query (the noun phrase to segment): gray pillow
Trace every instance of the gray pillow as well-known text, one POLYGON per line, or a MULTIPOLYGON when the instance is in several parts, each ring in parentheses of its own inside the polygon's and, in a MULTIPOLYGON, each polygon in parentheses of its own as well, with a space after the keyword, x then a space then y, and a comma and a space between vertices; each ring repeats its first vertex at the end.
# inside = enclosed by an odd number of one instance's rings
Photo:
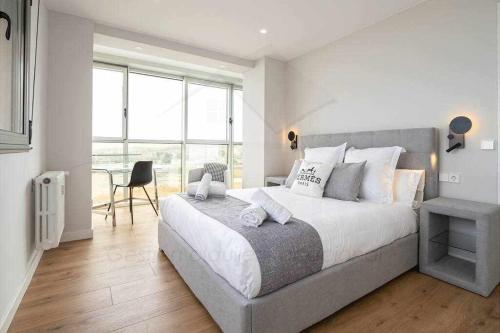
POLYGON ((285 184, 287 188, 291 188, 292 185, 296 178, 299 171, 300 167, 302 163, 302 160, 295 160, 292 168, 290 173, 287 178, 285 182, 285 184))
POLYGON ((326 184, 323 196, 346 201, 358 201, 358 196, 363 178, 366 161, 358 163, 338 163, 333 170, 331 175, 326 184))

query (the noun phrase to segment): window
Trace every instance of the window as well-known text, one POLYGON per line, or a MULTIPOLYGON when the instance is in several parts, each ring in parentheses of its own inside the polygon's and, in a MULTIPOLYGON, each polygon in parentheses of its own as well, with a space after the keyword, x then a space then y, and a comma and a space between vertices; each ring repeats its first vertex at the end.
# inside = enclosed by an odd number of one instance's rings
MULTIPOLYGON (((93 168, 111 166, 116 169, 130 169, 135 162, 141 160, 153 160, 155 169, 159 197, 181 191, 186 187, 188 170, 200 167, 208 161, 228 164, 232 170, 234 187, 241 187, 242 91, 229 84, 222 84, 136 70, 131 70, 125 67, 96 63, 94 67, 93 130, 93 168), (233 117, 233 125, 229 122, 233 117)), ((109 201, 109 177, 106 172, 95 171, 92 178, 92 185, 94 206, 109 201)), ((113 173, 113 178, 116 183, 127 183, 130 174, 113 173)), ((117 200, 127 197, 128 192, 120 189, 115 196, 117 200)), ((133 197, 147 198, 141 189, 136 189, 133 197)), ((146 187, 150 196, 154 195, 154 183, 146 187)))
POLYGON ((195 140, 227 140, 227 88, 222 88, 209 86, 198 84, 188 83, 188 115, 187 123, 188 139, 195 140))
POLYGON ((128 135, 129 139, 154 140, 182 140, 182 117, 183 95, 183 82, 180 80, 169 79, 161 77, 134 73, 129 74, 129 108, 128 119, 129 129, 128 135))
POLYGON ((93 73, 93 104, 92 127, 94 137, 106 137, 123 138, 122 129, 123 127, 122 120, 124 109, 124 82, 125 74, 122 69, 116 70, 109 68, 94 68, 93 73))
POLYGON ((233 123, 233 141, 237 143, 242 143, 243 125, 242 127, 243 121, 242 122, 243 110, 243 94, 242 90, 238 90, 234 89, 233 92, 233 117, 232 115, 233 123))
MULTIPOLYGON (((130 143, 128 146, 129 158, 132 163, 139 160, 149 160, 153 161, 156 169, 157 177, 157 181, 158 195, 164 196, 174 192, 180 192, 182 189, 181 185, 182 181, 181 169, 182 163, 182 149, 181 144, 167 144, 145 143, 130 143)), ((153 184, 150 184, 147 188, 149 194, 154 193, 153 184)), ((145 197, 144 191, 140 190, 138 192, 138 197, 145 197)))

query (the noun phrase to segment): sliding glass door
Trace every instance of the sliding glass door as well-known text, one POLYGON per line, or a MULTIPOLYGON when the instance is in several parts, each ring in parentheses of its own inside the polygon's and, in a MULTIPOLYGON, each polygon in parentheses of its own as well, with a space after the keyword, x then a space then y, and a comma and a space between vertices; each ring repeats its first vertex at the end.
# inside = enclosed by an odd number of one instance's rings
MULTIPOLYGON (((186 186, 188 170, 202 166, 207 161, 226 163, 232 169, 233 179, 233 187, 241 187, 242 103, 242 90, 232 85, 130 69, 125 67, 95 63, 94 68, 93 125, 93 162, 95 167, 105 164, 118 164, 127 167, 139 160, 153 160, 157 170, 159 196, 181 191, 186 186)), ((93 177, 93 196, 94 204, 105 201, 110 197, 105 175, 95 173, 93 177)), ((127 182, 128 174, 121 176, 115 176, 115 181, 127 182)), ((126 196, 125 192, 116 195, 126 196)), ((138 196, 143 195, 137 190, 138 196)))

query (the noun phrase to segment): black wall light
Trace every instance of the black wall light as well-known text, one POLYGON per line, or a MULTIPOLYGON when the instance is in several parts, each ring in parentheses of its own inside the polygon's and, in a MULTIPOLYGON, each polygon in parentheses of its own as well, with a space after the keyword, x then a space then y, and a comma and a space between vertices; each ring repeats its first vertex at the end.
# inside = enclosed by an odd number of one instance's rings
POLYGON ((472 126, 472 121, 468 117, 460 116, 455 118, 450 122, 448 140, 449 138, 449 147, 445 152, 450 152, 455 149, 460 148, 464 148, 465 146, 464 134, 470 130, 472 126))
POLYGON ((290 147, 292 150, 297 149, 298 145, 298 136, 294 131, 290 131, 288 134, 288 138, 291 143, 290 147))

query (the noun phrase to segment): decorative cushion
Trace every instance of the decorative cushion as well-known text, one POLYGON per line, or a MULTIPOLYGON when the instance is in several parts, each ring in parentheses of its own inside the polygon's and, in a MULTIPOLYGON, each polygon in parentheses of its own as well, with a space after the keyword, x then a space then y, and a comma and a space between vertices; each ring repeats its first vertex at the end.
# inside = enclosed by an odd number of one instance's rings
MULTIPOLYGON (((225 183, 216 181, 211 181, 210 186, 209 184, 208 196, 219 197, 225 197, 226 195, 226 187, 225 183)), ((198 187, 200 183, 200 181, 196 181, 196 182, 189 183, 187 186, 187 191, 186 191, 188 195, 195 196, 198 189, 198 187)))
POLYGON ((394 175, 397 163, 403 148, 395 146, 396 147, 387 147, 360 149, 351 148, 346 152, 345 163, 356 163, 366 161, 364 176, 361 186, 359 197, 372 201, 380 203, 393 203, 393 189, 394 175))
POLYGON ((335 147, 332 147, 304 148, 305 155, 304 160, 310 162, 317 162, 334 165, 338 163, 342 163, 344 159, 345 151, 347 143, 343 144, 335 147))
POLYGON ((221 163, 217 163, 213 162, 211 163, 205 163, 204 166, 204 172, 207 173, 211 174, 212 178, 212 181, 224 182, 224 173, 226 169, 227 171, 227 165, 221 163))
POLYGON ((425 184, 425 171, 421 170, 395 169, 394 186, 394 201, 414 208, 415 209, 419 208, 423 200, 423 191, 425 184))
POLYGON ((358 201, 358 197, 364 173, 364 170, 366 162, 362 162, 360 163, 342 163, 335 166, 330 177, 325 186, 324 196, 339 200, 350 201, 358 201))
POLYGON ((296 160, 295 159, 294 164, 285 182, 285 186, 288 188, 292 188, 291 187, 296 178, 300 167, 303 160, 296 160))
POLYGON ((322 197, 324 189, 326 182, 332 171, 333 165, 316 162, 311 162, 303 161, 300 167, 296 178, 290 190, 294 193, 314 197, 322 197))

